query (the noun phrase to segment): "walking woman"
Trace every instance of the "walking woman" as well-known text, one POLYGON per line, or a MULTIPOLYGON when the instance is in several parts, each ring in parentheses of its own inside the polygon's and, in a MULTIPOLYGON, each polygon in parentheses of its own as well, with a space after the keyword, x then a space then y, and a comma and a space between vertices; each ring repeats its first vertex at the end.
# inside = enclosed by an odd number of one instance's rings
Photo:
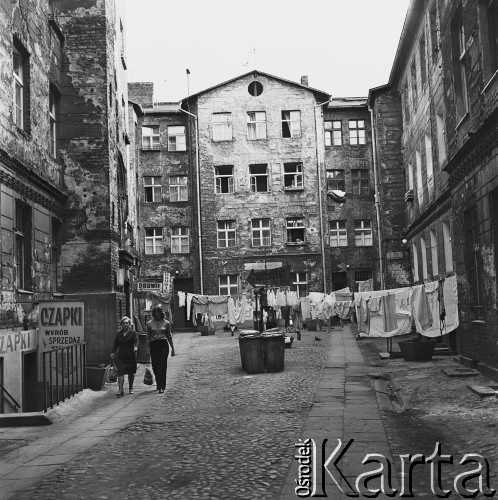
POLYGON ((147 338, 149 345, 152 367, 156 380, 158 392, 161 394, 164 393, 166 386, 167 363, 169 352, 169 348, 171 345, 171 357, 175 356, 175 353, 172 339, 170 322, 165 318, 165 314, 159 306, 155 306, 152 310, 153 319, 147 323, 147 338))
POLYGON ((133 394, 133 384, 135 375, 137 368, 137 362, 136 357, 138 349, 139 339, 138 335, 132 328, 130 318, 123 316, 120 322, 121 327, 116 335, 112 352, 111 357, 115 362, 118 374, 118 390, 117 397, 122 397, 124 394, 124 374, 128 375, 129 394, 133 394))

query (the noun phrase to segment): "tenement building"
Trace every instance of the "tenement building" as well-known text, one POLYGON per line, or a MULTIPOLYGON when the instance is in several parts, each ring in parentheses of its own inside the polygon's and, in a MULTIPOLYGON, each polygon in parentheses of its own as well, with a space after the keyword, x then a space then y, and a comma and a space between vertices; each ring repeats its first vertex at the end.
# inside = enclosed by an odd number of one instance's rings
POLYGON ((128 112, 124 32, 118 6, 111 2, 90 1, 82 8, 74 2, 58 0, 29 3, 28 9, 23 2, 1 2, 0 7, 0 94, 0 203, 1 275, 0 336, 5 336, 5 349, 0 355, 0 381, 22 408, 34 408, 36 383, 24 384, 25 378, 36 376, 36 327, 38 323, 38 304, 44 300, 77 300, 85 303, 85 324, 88 362, 100 360, 111 346, 119 315, 132 312, 132 291, 133 270, 137 261, 135 212, 129 210, 129 197, 136 177, 128 172, 128 112))
MULTIPOLYGON (((405 178, 406 226, 402 237, 411 260, 413 283, 441 280, 453 276, 457 276, 460 325, 450 339, 464 361, 475 366, 498 366, 497 290, 498 242, 498 172, 497 152, 498 140, 498 0, 463 1, 413 0, 409 8, 388 85, 371 91, 370 104, 375 116, 374 137, 389 134, 389 123, 385 122, 386 113, 391 114, 395 122, 397 109, 404 128, 398 142, 397 129, 392 132, 392 143, 378 143, 378 150, 381 155, 388 149, 396 156, 396 140, 402 153, 402 165, 405 178)), ((393 187, 388 189, 395 196, 399 196, 399 191, 393 187)), ((389 183, 389 176, 380 180, 389 183)))

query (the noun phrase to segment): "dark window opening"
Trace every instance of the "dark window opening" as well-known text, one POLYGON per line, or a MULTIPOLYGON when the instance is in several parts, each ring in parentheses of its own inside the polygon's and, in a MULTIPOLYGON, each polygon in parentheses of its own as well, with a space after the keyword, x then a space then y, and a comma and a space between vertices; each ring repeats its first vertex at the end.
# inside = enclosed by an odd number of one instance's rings
POLYGON ((248 91, 251 96, 258 96, 262 94, 263 90, 263 85, 258 81, 252 81, 248 86, 248 91))
POLYGON ((266 164, 258 164, 256 165, 250 165, 250 173, 251 191, 256 192, 268 192, 268 173, 266 164))
POLYGON ((16 201, 16 216, 15 239, 15 246, 16 284, 18 289, 27 290, 31 290, 32 286, 32 277, 31 273, 32 261, 31 241, 32 239, 32 210, 30 206, 20 201, 16 201))
POLYGON ((347 287, 347 273, 345 272, 333 272, 332 275, 332 291, 334 291, 342 289, 347 287))

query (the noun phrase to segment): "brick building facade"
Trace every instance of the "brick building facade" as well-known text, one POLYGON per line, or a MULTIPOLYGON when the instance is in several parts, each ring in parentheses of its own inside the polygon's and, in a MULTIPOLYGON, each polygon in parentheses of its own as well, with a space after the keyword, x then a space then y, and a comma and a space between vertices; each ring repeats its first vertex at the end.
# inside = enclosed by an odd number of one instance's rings
MULTIPOLYGON (((452 345, 468 363, 477 366, 498 366, 497 325, 498 203, 497 124, 498 78, 498 1, 492 0, 471 2, 431 0, 413 0, 410 5, 388 85, 371 91, 371 107, 378 117, 386 114, 380 107, 380 99, 389 94, 394 98, 386 110, 403 123, 403 132, 397 153, 395 142, 393 152, 401 155, 405 179, 406 225, 404 236, 411 261, 413 283, 440 280, 453 275, 457 275, 460 327, 450 337, 452 345)), ((382 134, 382 124, 376 125, 374 133, 382 134)), ((399 195, 399 189, 388 188, 393 195, 399 195)), ((381 155, 387 144, 379 148, 381 155)))
POLYGON ((0 17, 3 28, 0 34, 0 86, 3 97, 0 104, 1 262, 1 289, 0 332, 17 331, 35 327, 37 323, 37 303, 41 300, 65 299, 85 301, 88 362, 105 360, 112 344, 119 316, 133 311, 131 287, 137 257, 135 209, 129 210, 129 197, 134 192, 135 164, 128 161, 130 140, 128 123, 134 120, 135 109, 128 110, 124 32, 120 2, 87 1, 84 9, 69 0, 46 0, 24 7, 22 3, 1 3, 0 17))

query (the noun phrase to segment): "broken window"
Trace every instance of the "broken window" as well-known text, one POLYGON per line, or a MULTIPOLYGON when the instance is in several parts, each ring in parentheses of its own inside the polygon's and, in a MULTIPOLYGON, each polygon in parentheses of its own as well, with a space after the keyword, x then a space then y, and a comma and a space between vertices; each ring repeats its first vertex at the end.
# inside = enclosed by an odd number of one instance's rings
POLYGON ((234 296, 238 295, 238 275, 218 275, 219 281, 219 295, 229 295, 234 296))
POLYGON ((58 127, 57 124, 59 101, 59 95, 54 88, 50 85, 49 94, 49 141, 50 153, 55 159, 57 155, 57 131, 58 127))
POLYGON ((186 151, 186 145, 185 126, 169 126, 167 130, 168 130, 168 151, 186 151))
POLYGON ((373 246, 373 239, 371 221, 369 220, 357 220, 354 222, 355 228, 355 246, 373 246))
POLYGON ((270 219, 254 219, 251 221, 252 235, 252 246, 254 247, 271 246, 271 238, 270 219))
POLYGON ((282 117, 282 138, 299 138, 301 135, 301 126, 300 111, 282 111, 281 115, 282 117))
POLYGON ((213 140, 216 141, 232 140, 232 122, 231 113, 213 113, 212 118, 213 136, 213 140))
POLYGON ((250 181, 251 191, 256 192, 268 192, 268 172, 266 164, 257 164, 249 166, 250 172, 250 181))
POLYGON ((457 122, 463 118, 468 113, 468 101, 467 82, 466 61, 467 57, 465 32, 463 22, 461 5, 459 6, 452 20, 451 25, 452 46, 453 58, 454 86, 454 94, 457 118, 457 122))
POLYGON ((303 168, 302 163, 284 163, 284 188, 292 189, 290 188, 299 189, 303 189, 303 168))
POLYGON ((142 126, 142 150, 155 150, 159 149, 160 142, 159 127, 158 125, 156 126, 142 126))
POLYGON ((171 176, 169 179, 170 182, 169 193, 170 202, 181 202, 188 201, 188 195, 187 176, 171 176))
POLYGON ((329 170, 325 173, 327 174, 327 190, 330 191, 339 190, 345 192, 345 170, 329 170))
POLYGON ((349 120, 349 131, 350 145, 363 145, 366 143, 365 126, 365 120, 349 120))
POLYGON ((144 178, 144 182, 145 202, 149 203, 160 202, 162 197, 161 177, 157 176, 157 177, 148 176, 144 178))
POLYGON ((30 206, 18 200, 16 202, 15 243, 15 254, 16 284, 18 289, 25 290, 31 290, 32 284, 32 277, 31 273, 32 261, 32 251, 31 247, 32 237, 32 210, 30 206))
POLYGON ((266 112, 247 112, 247 136, 249 140, 266 139, 267 135, 266 126, 266 112))
POLYGON ((346 221, 344 220, 336 220, 334 221, 329 221, 329 227, 330 237, 329 242, 331 247, 344 247, 348 246, 347 236, 346 221))
POLYGON ((164 250, 163 243, 163 232, 162 228, 145 228, 145 254, 162 254, 164 250))
POLYGON ((498 0, 480 0, 479 5, 479 18, 482 31, 481 42, 482 47, 483 63, 484 83, 490 80, 498 69, 498 0))
POLYGON ((226 193, 234 193, 234 187, 233 166, 228 165, 226 166, 219 166, 215 167, 215 188, 217 194, 226 193))
POLYGON ((171 254, 182 254, 189 253, 189 227, 180 226, 178 227, 171 227, 171 254))
POLYGON ((338 146, 342 145, 342 121, 324 121, 325 137, 325 146, 338 146))
POLYGON ((224 221, 218 221, 217 226, 217 244, 218 248, 235 247, 236 243, 236 228, 234 220, 226 220, 224 221))
POLYGON ((365 169, 351 169, 352 181, 352 194, 367 195, 370 193, 370 175, 369 170, 365 169))
POLYGON ((300 217, 295 218, 287 218, 286 222, 287 244, 303 244, 305 241, 305 235, 304 218, 300 217))

